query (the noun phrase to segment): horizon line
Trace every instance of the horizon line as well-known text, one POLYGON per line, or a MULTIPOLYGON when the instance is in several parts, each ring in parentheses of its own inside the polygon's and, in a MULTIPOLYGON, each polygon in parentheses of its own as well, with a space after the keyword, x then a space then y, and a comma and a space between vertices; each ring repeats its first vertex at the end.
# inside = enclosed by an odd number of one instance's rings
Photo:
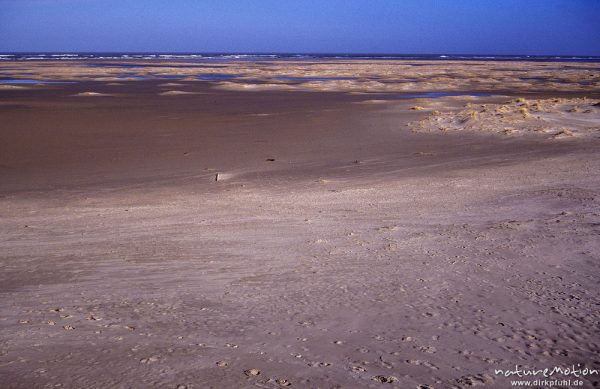
POLYGON ((307 51, 300 52, 286 51, 106 51, 100 50, 96 51, 54 50, 48 51, 0 51, 0 54, 96 54, 100 53, 105 54, 155 54, 159 55, 168 54, 180 55, 189 54, 246 55, 350 55, 357 56, 361 55, 366 56, 460 56, 486 56, 509 57, 577 57, 600 58, 600 54, 596 55, 570 54, 505 54, 483 53, 479 54, 467 53, 404 53, 382 52, 335 52, 317 51, 313 52, 307 51))

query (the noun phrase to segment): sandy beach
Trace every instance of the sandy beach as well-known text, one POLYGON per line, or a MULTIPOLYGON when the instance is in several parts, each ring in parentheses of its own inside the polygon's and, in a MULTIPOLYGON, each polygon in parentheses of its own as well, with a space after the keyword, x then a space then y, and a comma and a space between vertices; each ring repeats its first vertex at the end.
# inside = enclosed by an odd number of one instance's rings
MULTIPOLYGON (((375 61, 346 59, 299 61, 94 61, 0 61, 0 79, 28 79, 32 82, 0 85, 0 388, 419 388, 509 388, 511 379, 495 371, 521 367, 540 369, 575 365, 600 370, 599 303, 600 257, 600 63, 465 61, 375 61)), ((579 378, 590 388, 600 385, 599 374, 579 378)))

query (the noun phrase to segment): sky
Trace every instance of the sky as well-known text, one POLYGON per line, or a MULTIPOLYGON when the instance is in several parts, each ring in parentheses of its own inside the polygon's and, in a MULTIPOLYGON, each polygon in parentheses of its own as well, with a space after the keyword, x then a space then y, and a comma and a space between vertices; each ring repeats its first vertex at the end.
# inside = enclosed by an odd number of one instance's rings
POLYGON ((600 0, 0 0, 0 52, 252 52, 434 54, 515 54, 538 55, 600 55, 600 0))

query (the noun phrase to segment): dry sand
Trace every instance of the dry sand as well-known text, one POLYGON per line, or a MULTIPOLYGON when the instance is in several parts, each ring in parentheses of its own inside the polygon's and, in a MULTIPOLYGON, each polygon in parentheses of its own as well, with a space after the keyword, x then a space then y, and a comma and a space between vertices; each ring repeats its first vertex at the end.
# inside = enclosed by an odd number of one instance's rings
MULTIPOLYGON (((287 91, 250 92, 224 87, 225 82, 180 81, 165 86, 164 80, 110 82, 120 74, 100 68, 28 63, 20 71, 37 71, 47 80, 66 73, 78 82, 0 90, 0 381, 2 388, 427 388, 510 387, 510 380, 495 374, 494 369, 537 368, 580 364, 599 369, 600 156, 598 86, 586 84, 517 83, 514 91, 500 81, 494 96, 401 99, 368 85, 354 93, 337 93, 283 81, 287 91), (108 81, 88 81, 101 70, 108 81), (74 74, 87 68, 95 74, 74 74)), ((297 75, 299 67, 316 68, 315 74, 349 75, 372 67, 359 63, 296 64, 224 63, 260 78, 266 68, 297 75)), ((453 85, 472 86, 460 81, 468 68, 495 67, 536 76, 533 67, 550 68, 565 64, 429 63, 412 67, 423 73, 453 73, 453 85)), ((381 62, 377 71, 399 72, 394 63, 381 62)), ((588 388, 600 385, 599 376, 582 377, 588 388)), ((576 79, 589 70, 573 70, 558 74, 576 79)), ((481 84, 496 85, 495 77, 479 78, 481 84)), ((184 72, 166 65, 164 72, 184 72)))
MULTIPOLYGON (((427 118, 414 123, 406 125, 415 131, 461 131, 465 130, 478 133, 485 132, 499 133, 507 135, 541 135, 545 134, 551 139, 560 139, 574 137, 600 139, 600 122, 598 118, 600 111, 600 101, 583 98, 559 99, 561 98, 529 100, 522 98, 498 104, 466 104, 465 109, 459 110, 448 110, 444 112, 433 110, 427 118)), ((419 106, 412 106, 412 110, 425 110, 426 108, 419 106)))

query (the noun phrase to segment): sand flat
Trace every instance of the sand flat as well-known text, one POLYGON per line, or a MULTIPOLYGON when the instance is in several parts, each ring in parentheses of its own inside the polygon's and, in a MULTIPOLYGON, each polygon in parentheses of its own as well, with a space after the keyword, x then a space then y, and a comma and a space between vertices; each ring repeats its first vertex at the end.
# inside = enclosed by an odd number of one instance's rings
MULTIPOLYGON (((57 65, 38 68, 43 79, 68 78, 77 82, 0 91, 0 296, 0 374, 3 388, 157 387, 216 388, 257 387, 432 388, 507 387, 509 381, 493 372, 519 364, 539 368, 582 363, 599 369, 598 311, 600 195, 597 87, 576 83, 584 69, 565 74, 571 84, 516 79, 516 70, 556 73, 550 63, 439 63, 421 68, 385 60, 374 69, 370 62, 346 60, 343 65, 331 60, 309 67, 301 62, 263 64, 250 62, 225 64, 227 69, 263 80, 274 74, 299 77, 366 77, 376 71, 391 80, 406 68, 463 92, 490 89, 490 96, 452 96, 436 98, 398 98, 396 87, 347 81, 324 83, 283 82, 286 90, 219 88, 224 82, 185 81, 185 94, 165 97, 164 79, 137 80, 118 85, 79 77, 118 77, 123 70, 57 65), (111 98, 72 98, 91 89, 111 98), (467 81, 476 78, 489 88, 476 89, 467 81), (518 88, 507 92, 508 74, 518 88), (553 138, 565 126, 572 135, 553 138)), ((430 91, 432 86, 416 80, 417 91, 430 91)), ((583 379, 589 387, 599 380, 594 376, 583 379)))

